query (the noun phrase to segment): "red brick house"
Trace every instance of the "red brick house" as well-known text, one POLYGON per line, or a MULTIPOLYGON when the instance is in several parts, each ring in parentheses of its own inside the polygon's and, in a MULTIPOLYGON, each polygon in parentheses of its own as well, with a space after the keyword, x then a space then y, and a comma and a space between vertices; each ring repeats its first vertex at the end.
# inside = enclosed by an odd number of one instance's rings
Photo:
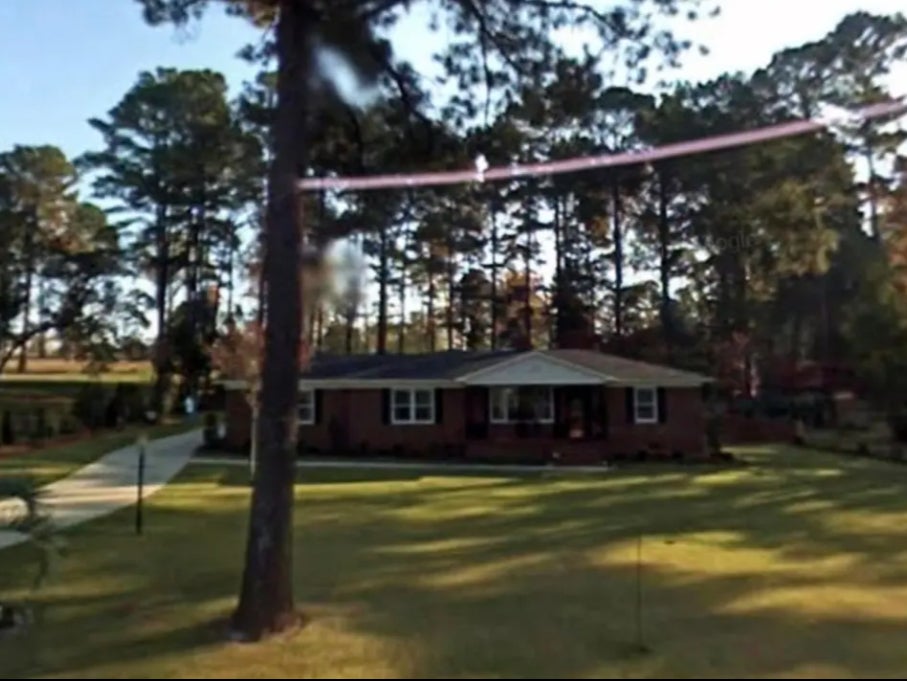
MULTIPOLYGON (((702 457, 705 447, 705 414, 702 387, 711 380, 706 376, 626 359, 592 350, 561 349, 557 350, 468 352, 454 351, 413 355, 362 355, 317 357, 300 380, 299 433, 301 451, 326 454, 440 457, 484 460, 590 462, 641 455, 656 457, 702 457)), ((227 381, 227 445, 236 448, 249 447, 250 414, 241 383, 227 381)))

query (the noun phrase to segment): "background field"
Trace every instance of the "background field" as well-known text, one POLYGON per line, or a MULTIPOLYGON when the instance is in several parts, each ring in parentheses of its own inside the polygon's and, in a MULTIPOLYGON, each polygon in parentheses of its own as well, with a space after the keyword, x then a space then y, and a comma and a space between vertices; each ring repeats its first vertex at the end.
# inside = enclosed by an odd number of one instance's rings
POLYGON ((4 373, 0 376, 0 386, 6 382, 21 383, 36 383, 59 381, 75 381, 100 380, 105 382, 128 381, 142 382, 151 380, 152 370, 150 363, 121 361, 108 364, 100 374, 94 375, 86 371, 87 362, 52 358, 44 359, 33 359, 29 358, 26 374, 21 374, 16 371, 15 361, 11 362, 4 373))

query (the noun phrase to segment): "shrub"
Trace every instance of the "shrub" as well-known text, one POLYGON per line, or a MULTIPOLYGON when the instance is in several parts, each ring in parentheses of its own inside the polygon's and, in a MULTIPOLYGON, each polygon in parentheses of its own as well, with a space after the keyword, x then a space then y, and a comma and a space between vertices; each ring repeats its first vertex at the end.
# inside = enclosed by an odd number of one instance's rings
POLYGON ((907 443, 907 408, 901 408, 891 413, 888 419, 893 439, 897 442, 902 443, 907 443))
POLYGON ((10 445, 15 443, 15 437, 12 425, 12 413, 8 410, 4 410, 2 414, 2 427, 0 427, 0 444, 5 445, 10 445))
POLYGON ((215 449, 219 447, 221 443, 219 428, 219 419, 217 413, 209 412, 204 415, 203 440, 206 448, 215 449))
POLYGON ((82 388, 77 395, 73 407, 73 412, 76 418, 86 427, 92 429, 103 426, 106 420, 108 403, 105 389, 101 384, 89 382, 84 384, 82 388))
POLYGON ((0 392, 0 443, 7 444, 26 441, 36 442, 60 434, 63 423, 73 406, 73 400, 68 397, 47 393, 16 391, 0 392))
POLYGON ((114 392, 114 399, 117 402, 119 414, 122 420, 129 423, 135 423, 143 421, 147 406, 147 387, 139 384, 121 382, 116 385, 114 392))

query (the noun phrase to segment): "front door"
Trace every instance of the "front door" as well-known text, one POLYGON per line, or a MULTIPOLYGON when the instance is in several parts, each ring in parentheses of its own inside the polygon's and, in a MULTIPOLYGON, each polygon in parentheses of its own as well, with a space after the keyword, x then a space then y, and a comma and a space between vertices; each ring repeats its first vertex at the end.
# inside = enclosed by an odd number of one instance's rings
POLYGON ((555 390, 555 404, 556 408, 555 421, 555 435, 560 438, 565 438, 573 440, 585 439, 590 436, 591 392, 588 386, 565 386, 555 390))
POLYGON ((474 440, 487 439, 489 424, 489 389, 485 387, 468 387, 464 392, 464 406, 465 416, 464 420, 465 430, 465 436, 467 440, 474 440))

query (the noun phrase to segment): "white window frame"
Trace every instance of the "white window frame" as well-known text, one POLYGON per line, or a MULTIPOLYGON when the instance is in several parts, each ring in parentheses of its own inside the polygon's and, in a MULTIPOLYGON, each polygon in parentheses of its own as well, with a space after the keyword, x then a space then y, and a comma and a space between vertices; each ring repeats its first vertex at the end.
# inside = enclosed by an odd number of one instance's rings
POLYGON ((315 391, 312 389, 300 389, 297 404, 297 417, 299 425, 315 425, 316 410, 317 406, 315 400, 315 391), (307 410, 307 414, 304 418, 302 411, 307 410))
POLYGON ((392 425, 427 425, 435 423, 436 415, 436 405, 435 403, 436 393, 434 388, 393 388, 390 392, 390 421, 392 425), (416 419, 416 408, 417 404, 416 395, 419 393, 427 393, 429 396, 429 417, 420 419, 416 419), (408 417, 404 419, 397 417, 397 396, 402 394, 408 394, 408 417))
POLYGON ((495 424, 533 423, 546 424, 554 424, 554 394, 552 386, 491 386, 489 390, 489 422, 495 424), (520 388, 546 389, 548 397, 547 404, 549 413, 543 418, 537 419, 523 420, 512 418, 509 412, 509 400, 504 397, 514 391, 518 396, 520 388), (503 418, 495 416, 496 401, 500 411, 504 414, 503 418))
POLYGON ((650 386, 634 387, 633 399, 634 419, 634 424, 654 424, 659 422, 658 397, 658 388, 650 386), (651 416, 640 416, 640 394, 651 394, 651 404, 652 412, 651 416))

